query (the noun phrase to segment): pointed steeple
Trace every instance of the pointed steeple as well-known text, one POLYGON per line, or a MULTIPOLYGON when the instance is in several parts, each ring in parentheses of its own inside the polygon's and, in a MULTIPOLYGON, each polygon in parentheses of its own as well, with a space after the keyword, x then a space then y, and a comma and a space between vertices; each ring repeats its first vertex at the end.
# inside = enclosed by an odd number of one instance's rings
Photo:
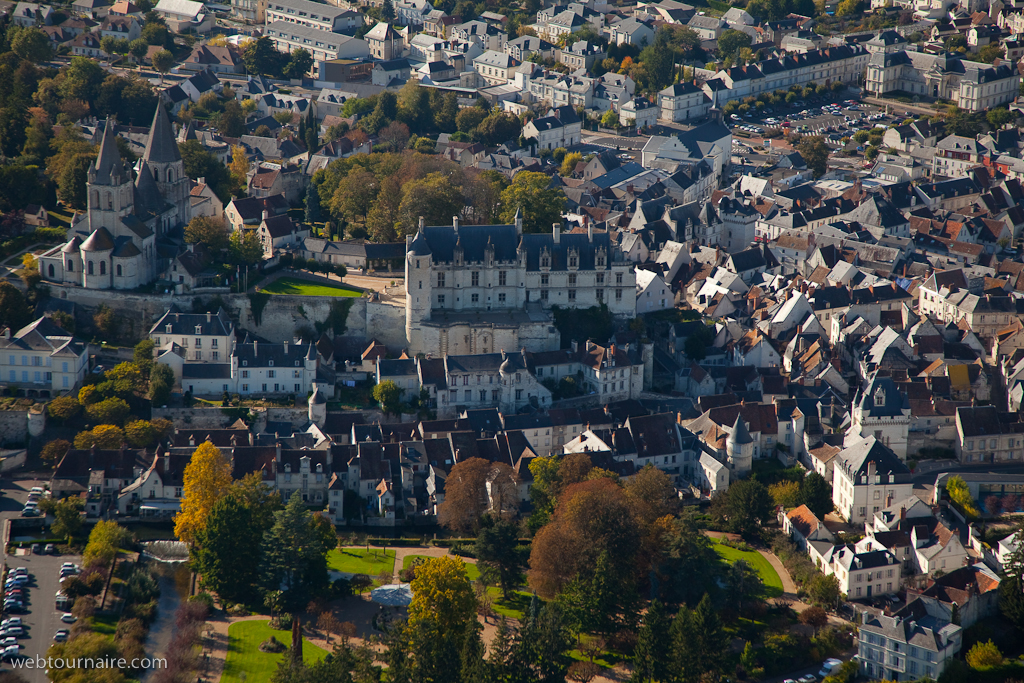
POLYGON ((94 163, 94 176, 90 179, 93 184, 109 185, 114 183, 113 178, 123 178, 124 170, 121 158, 116 143, 116 132, 113 117, 108 116, 105 126, 99 154, 94 163))
POLYGON ((150 136, 143 157, 145 161, 152 163, 170 163, 182 160, 175 140, 172 126, 163 106, 158 104, 151 127, 150 136))
POLYGON ((134 196, 135 206, 138 213, 150 212, 156 214, 162 212, 164 206, 164 202, 148 165, 144 159, 138 162, 134 196))

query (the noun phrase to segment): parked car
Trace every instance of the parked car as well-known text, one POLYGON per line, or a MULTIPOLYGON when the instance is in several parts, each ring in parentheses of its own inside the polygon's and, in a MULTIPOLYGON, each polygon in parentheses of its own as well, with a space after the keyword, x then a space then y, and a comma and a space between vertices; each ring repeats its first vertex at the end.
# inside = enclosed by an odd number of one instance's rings
POLYGON ((10 626, 0 631, 0 638, 7 637, 20 637, 26 635, 22 626, 10 626))
POLYGON ((842 666, 843 663, 841 659, 829 658, 823 663, 822 668, 818 673, 818 676, 823 678, 832 674, 842 666))
POLYGON ((55 634, 53 639, 57 642, 66 642, 71 632, 67 629, 59 629, 55 634))
POLYGON ((798 683, 816 683, 817 679, 814 674, 806 674, 798 679, 798 683))
POLYGON ((77 617, 70 613, 64 613, 61 617, 61 621, 65 623, 72 624, 77 621, 77 617))
POLYGON ((8 660, 14 659, 20 657, 20 649, 15 646, 6 648, 0 652, 0 659, 8 660))
POLYGON ((44 549, 44 554, 54 555, 58 554, 55 544, 47 544, 44 549))
POLYGON ((0 628, 4 628, 15 625, 20 626, 22 625, 22 621, 20 617, 11 617, 0 621, 0 628))
POLYGON ((5 649, 8 647, 20 647, 17 638, 13 637, 7 637, 0 640, 0 649, 5 649))

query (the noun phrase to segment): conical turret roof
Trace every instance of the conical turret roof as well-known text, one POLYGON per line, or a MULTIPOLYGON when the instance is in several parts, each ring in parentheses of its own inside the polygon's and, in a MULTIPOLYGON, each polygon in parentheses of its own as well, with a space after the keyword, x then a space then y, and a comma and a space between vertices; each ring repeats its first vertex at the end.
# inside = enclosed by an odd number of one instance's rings
POLYGON ((147 162, 143 160, 139 164, 135 187, 134 199, 136 211, 140 213, 147 211, 157 214, 162 212, 164 201, 147 162))
POLYGON ((158 104, 151 128, 150 135, 143 157, 149 163, 168 163, 182 160, 174 137, 172 126, 163 106, 158 104))
POLYGON ((739 445, 744 445, 753 443, 753 440, 743 419, 741 414, 738 413, 730 436, 728 440, 739 445))
POLYGON ((113 118, 108 116, 105 125, 99 153, 95 163, 95 184, 108 185, 112 183, 112 178, 116 176, 123 176, 123 166, 116 142, 116 132, 113 118))

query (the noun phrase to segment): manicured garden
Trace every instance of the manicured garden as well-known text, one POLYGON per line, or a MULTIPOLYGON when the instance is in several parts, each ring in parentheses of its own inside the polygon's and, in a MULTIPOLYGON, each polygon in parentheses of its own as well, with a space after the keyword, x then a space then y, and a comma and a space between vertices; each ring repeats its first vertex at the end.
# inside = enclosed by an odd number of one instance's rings
MULTIPOLYGON (((259 650, 259 645, 273 636, 284 645, 290 647, 292 640, 291 630, 286 631, 271 629, 268 621, 252 620, 237 622, 229 626, 228 633, 229 637, 228 650, 221 679, 222 683, 239 683, 255 681, 269 681, 277 670, 279 664, 288 653, 266 653, 259 650)), ((303 643, 303 658, 305 662, 310 663, 321 660, 327 655, 327 651, 307 641, 303 643)))
POLYGON ((784 592, 782 582, 778 574, 769 562, 759 553, 755 551, 745 551, 725 545, 720 539, 714 538, 714 549, 723 560, 731 564, 741 559, 757 571, 765 587, 765 597, 769 598, 781 596, 784 592))
POLYGON ((375 548, 367 550, 363 549, 344 548, 331 550, 327 555, 328 569, 334 571, 351 574, 364 574, 374 578, 383 571, 394 574, 395 556, 395 551, 375 548))
POLYGON ((358 298, 362 296, 362 292, 345 287, 310 281, 289 277, 281 277, 260 290, 269 294, 301 296, 325 296, 358 298))

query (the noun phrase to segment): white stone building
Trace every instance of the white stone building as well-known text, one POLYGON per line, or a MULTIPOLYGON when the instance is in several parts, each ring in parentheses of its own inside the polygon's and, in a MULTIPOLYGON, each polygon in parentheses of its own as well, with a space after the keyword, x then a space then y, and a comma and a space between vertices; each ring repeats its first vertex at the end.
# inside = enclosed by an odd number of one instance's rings
POLYGON ((848 446, 835 457, 833 464, 833 501, 840 514, 851 524, 859 525, 864 523, 880 510, 891 506, 893 502, 906 499, 914 493, 909 468, 891 451, 871 434, 848 446))

